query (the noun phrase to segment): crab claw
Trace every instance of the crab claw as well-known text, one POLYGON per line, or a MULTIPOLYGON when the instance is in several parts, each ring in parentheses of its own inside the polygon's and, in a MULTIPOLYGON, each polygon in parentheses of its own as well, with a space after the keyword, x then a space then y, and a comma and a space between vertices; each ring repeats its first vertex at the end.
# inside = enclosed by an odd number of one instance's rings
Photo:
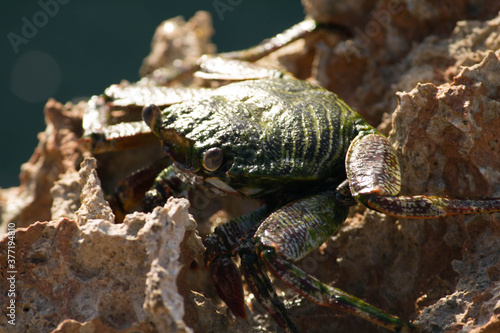
POLYGON ((219 296, 226 304, 235 316, 246 319, 247 315, 244 300, 243 288, 240 274, 235 264, 228 255, 220 255, 213 260, 209 265, 210 271, 210 275, 213 285, 214 285, 219 296))

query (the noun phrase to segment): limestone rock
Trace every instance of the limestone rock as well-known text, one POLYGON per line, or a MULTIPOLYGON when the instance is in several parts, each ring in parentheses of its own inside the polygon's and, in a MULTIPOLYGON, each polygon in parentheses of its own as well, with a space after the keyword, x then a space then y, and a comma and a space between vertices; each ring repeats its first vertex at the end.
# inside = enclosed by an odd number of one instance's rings
MULTIPOLYGON (((3 332, 81 332, 81 328, 88 332, 117 332, 125 330, 138 330, 149 332, 191 331, 183 321, 184 309, 184 298, 177 291, 178 279, 189 266, 183 265, 179 262, 191 262, 194 255, 198 255, 203 248, 199 239, 194 232, 196 224, 187 214, 188 202, 184 199, 172 199, 163 207, 159 207, 149 214, 139 213, 127 216, 123 224, 113 224, 109 221, 101 219, 88 220, 85 225, 80 226, 74 221, 64 218, 50 222, 38 222, 26 228, 17 229, 15 234, 16 266, 15 282, 16 326, 9 325, 4 315, 0 320, 0 327, 3 332), (181 244, 189 239, 190 251, 181 252, 181 244), (183 258, 187 253, 192 257, 183 258)), ((5 249, 8 238, 4 237, 0 242, 0 249, 5 249)), ((0 296, 1 304, 7 304, 9 300, 6 294, 0 296)), ((2 290, 7 290, 7 280, 1 279, 0 284, 2 290)), ((6 267, 6 256, 2 253, 1 261, 2 267, 6 267)))
POLYGON ((53 199, 51 210, 51 218, 55 220, 64 217, 75 220, 76 216, 75 214, 81 205, 80 196, 82 190, 79 173, 75 171, 68 171, 60 176, 60 179, 56 181, 50 191, 50 193, 53 199))
POLYGON ((210 54, 215 53, 216 47, 210 41, 214 31, 210 14, 204 11, 199 11, 187 22, 180 16, 167 20, 161 23, 156 30, 152 41, 150 54, 144 60, 140 70, 141 77, 149 75, 153 78, 162 76, 165 71, 172 63, 182 61, 186 63, 192 63, 197 61, 199 57, 205 54, 210 54))
POLYGON ((82 164, 79 171, 82 190, 81 197, 81 207, 75 212, 76 220, 79 225, 85 225, 89 220, 96 219, 103 219, 112 223, 114 223, 114 215, 106 200, 104 199, 104 195, 102 191, 101 184, 96 171, 97 164, 95 158, 86 158, 82 164))
POLYGON ((44 109, 45 119, 47 126, 45 132, 39 134, 39 144, 30 160, 21 166, 20 187, 8 189, 8 191, 0 190, 1 214, 2 228, 9 223, 13 223, 18 227, 25 227, 37 221, 51 220, 52 197, 50 191, 55 181, 67 171, 75 171, 82 159, 78 144, 78 140, 83 133, 82 124, 83 106, 70 104, 64 105, 50 98, 44 109))
MULTIPOLYGON (((500 72, 500 55, 490 51, 479 64, 463 68, 452 82, 437 87, 431 84, 419 84, 412 92, 399 94, 400 104, 393 117, 394 128, 390 136, 400 155, 400 160, 404 167, 403 180, 405 194, 427 193, 468 197, 492 196, 497 198, 500 194, 500 149, 496 132, 500 125, 500 98, 498 91, 500 76, 491 74, 500 72)), ((453 287, 438 301, 424 310, 417 320, 422 326, 441 331, 471 330, 488 329, 499 326, 497 304, 500 295, 499 272, 500 262, 499 243, 500 227, 499 220, 500 214, 496 213, 445 219, 432 223, 434 228, 443 228, 446 232, 441 243, 432 245, 434 255, 429 253, 421 258, 449 253, 460 246, 460 252, 455 260, 451 261, 451 266, 458 275, 448 281, 453 287)), ((424 294, 419 307, 431 301, 432 295, 424 294)))
MULTIPOLYGON (((372 1, 363 0, 355 1, 332 1, 302 0, 308 15, 323 23, 340 24, 346 31, 347 38, 339 42, 334 39, 321 37, 319 42, 307 44, 313 60, 313 78, 323 86, 336 93, 353 107, 373 125, 378 125, 384 113, 391 113, 396 107, 395 93, 400 89, 411 90, 417 82, 444 82, 457 73, 447 71, 455 68, 456 57, 472 56, 478 48, 495 50, 494 41, 496 40, 498 25, 486 21, 494 18, 500 9, 500 3, 494 0, 474 1, 466 0, 454 1, 452 5, 448 3, 422 0, 416 1, 384 0, 372 1), (420 53, 417 57, 415 51, 420 49, 420 53), (411 74, 411 79, 402 80, 411 74)), ((478 63, 484 57, 478 54, 473 61, 466 64, 478 63)), ((332 35, 323 30, 320 34, 328 36, 332 35)))

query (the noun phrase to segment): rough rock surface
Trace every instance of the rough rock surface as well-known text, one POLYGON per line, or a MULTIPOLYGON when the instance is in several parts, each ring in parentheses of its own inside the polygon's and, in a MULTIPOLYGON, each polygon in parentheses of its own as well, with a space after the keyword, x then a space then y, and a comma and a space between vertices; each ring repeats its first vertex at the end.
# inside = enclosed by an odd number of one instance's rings
MULTIPOLYGON (((83 154, 78 149, 83 107, 49 101, 45 109, 47 127, 31 160, 22 167, 21 187, 0 191, 1 228, 5 232, 9 223, 20 228, 15 232, 16 260, 16 328, 7 323, 8 317, 0 316, 0 330, 8 332, 115 332, 135 330, 146 332, 194 331, 199 332, 246 332, 252 330, 247 323, 234 320, 217 299, 204 271, 200 269, 201 244, 194 231, 195 223, 187 213, 187 201, 175 199, 150 214, 137 213, 127 216, 121 225, 112 224, 113 217, 101 191, 92 160, 88 160, 77 174, 83 154)), ((312 80, 336 92, 388 136, 398 151, 403 177, 403 194, 478 196, 500 196, 500 146, 497 133, 500 123, 500 16, 494 17, 500 9, 500 3, 492 0, 443 2, 382 0, 336 1, 302 0, 307 14, 324 23, 342 24, 348 29, 344 35, 324 29, 263 59, 262 63, 286 68, 298 77, 312 80)), ((306 271, 389 312, 417 322, 425 332, 498 332, 500 328, 500 213, 427 220, 396 219, 355 206, 341 231, 322 247, 297 264, 306 271)), ((275 281, 300 331, 331 332, 383 332, 371 324, 329 308, 320 307, 297 296, 279 281, 275 281)), ((145 62, 145 72, 160 76, 164 59, 189 58, 185 52, 172 54, 168 37, 156 44, 160 52, 145 62)), ((200 27, 207 26, 206 17, 197 16, 180 35, 193 28, 200 39, 180 48, 197 55, 214 50, 200 27)), ((249 293, 247 300, 253 314, 252 331, 276 331, 276 327, 249 293)), ((0 290, 9 290, 6 255, 10 233, 0 240, 0 290)), ((224 205, 200 210, 205 204, 194 200, 200 233, 205 234, 214 228, 203 220, 224 205)), ((216 224, 236 214, 240 205, 231 200, 232 211, 218 212, 208 220, 216 224)), ((2 307, 11 299, 2 292, 0 299, 2 307)), ((176 19, 170 23, 184 28, 184 21, 176 19)))
MULTIPOLYGON (((334 1, 302 0, 306 13, 320 22, 340 24, 348 29, 350 36, 339 43, 330 38, 322 38, 319 43, 313 43, 313 77, 323 86, 336 93, 374 125, 378 125, 385 111, 390 112, 396 108, 395 92, 401 89, 410 90, 419 82, 443 83, 456 74, 455 57, 471 56, 479 48, 485 49, 492 46, 484 43, 485 38, 495 40, 495 36, 488 35, 486 31, 479 35, 471 30, 485 25, 478 22, 456 23, 465 20, 485 20, 493 18, 500 9, 500 2, 494 0, 474 1, 469 0, 451 1, 431 1, 423 0, 413 1, 387 0, 369 1, 365 0, 353 1, 344 0, 334 1), (428 47, 434 43, 450 44, 454 42, 461 43, 462 50, 447 48, 444 44, 441 52, 428 47), (451 31, 465 27, 470 30, 456 37, 450 36, 451 31), (421 54, 416 57, 409 55, 419 49, 421 54), (401 82, 407 82, 406 86, 398 86, 401 82), (413 81, 406 76, 413 75, 413 81)), ((473 64, 481 61, 482 57, 478 54, 473 64)))
MULTIPOLYGON (((497 131, 500 125, 500 76, 493 73, 500 73, 500 54, 489 51, 481 63, 470 67, 464 67, 451 83, 437 87, 431 84, 419 84, 412 92, 399 94, 399 106, 393 117, 394 128, 390 136, 400 154, 400 160, 406 171, 403 182, 406 186, 403 191, 407 194, 429 193, 441 195, 500 197, 500 149, 497 131)), ((429 252, 424 240, 419 258, 428 258, 428 262, 420 261, 421 267, 428 279, 435 269, 431 263, 438 264, 440 258, 436 253, 447 255, 455 249, 460 249, 460 256, 450 264, 457 275, 454 288, 434 305, 425 309, 418 320, 425 327, 435 327, 449 331, 483 329, 492 331, 499 327, 500 293, 499 275, 500 261, 500 213, 446 219, 426 222, 434 228, 444 230, 443 242, 429 252), (428 264, 431 269, 425 268, 428 264)), ((420 243, 429 236, 421 233, 414 233, 415 241, 420 243)), ((433 299, 427 294, 419 309, 433 299)), ((430 285, 436 284, 434 291, 439 288, 438 283, 432 281, 430 285)))
POLYGON ((199 11, 187 22, 180 16, 165 21, 160 24, 156 30, 151 45, 151 52, 144 60, 139 72, 142 78, 147 75, 154 79, 164 76, 167 71, 172 70, 171 64, 178 65, 178 62, 182 62, 187 65, 196 62, 202 55, 215 53, 217 47, 209 41, 214 33, 212 25, 212 20, 209 13, 203 11, 199 11))
POLYGON ((80 225, 84 225, 89 220, 99 218, 114 223, 115 219, 114 215, 106 200, 105 200, 100 181, 97 175, 96 169, 97 165, 95 158, 88 158, 83 161, 79 170, 80 182, 82 194, 80 198, 81 205, 75 213, 77 223, 80 225))
POLYGON ((58 180, 59 176, 67 171, 75 171, 82 160, 77 141, 82 136, 82 117, 84 109, 81 105, 62 104, 50 98, 44 109, 45 119, 47 126, 46 131, 39 134, 39 143, 30 160, 21 166, 20 181, 21 185, 17 188, 13 188, 0 192, 0 201, 1 227, 5 228, 8 223, 13 223, 18 227, 25 227, 37 221, 51 220, 52 197, 50 191, 55 181, 58 180))
MULTIPOLYGON (((16 326, 9 325, 4 315, 0 320, 1 332, 82 332, 118 332, 126 329, 147 332, 191 332, 183 320, 185 309, 183 295, 178 292, 177 283, 186 284, 185 275, 190 263, 203 249, 200 238, 195 235, 196 222, 188 215, 189 202, 185 199, 170 199, 165 207, 159 207, 149 214, 139 213, 128 215, 123 224, 113 224, 110 216, 92 208, 98 205, 109 211, 107 203, 102 197, 98 179, 85 177, 96 172, 90 160, 82 169, 82 179, 85 183, 82 193, 82 205, 79 210, 85 210, 88 214, 78 216, 78 222, 63 217, 52 222, 38 222, 26 228, 19 228, 15 233, 15 282, 16 326)), ((6 267, 7 257, 4 251, 8 238, 4 237, 0 242, 2 251, 0 267, 6 267)), ((3 278, 0 282, 0 289, 8 290, 9 279, 3 278)), ((11 300, 3 292, 0 296, 1 304, 6 304, 11 300)), ((184 288, 184 292, 189 292, 189 288, 184 288)))

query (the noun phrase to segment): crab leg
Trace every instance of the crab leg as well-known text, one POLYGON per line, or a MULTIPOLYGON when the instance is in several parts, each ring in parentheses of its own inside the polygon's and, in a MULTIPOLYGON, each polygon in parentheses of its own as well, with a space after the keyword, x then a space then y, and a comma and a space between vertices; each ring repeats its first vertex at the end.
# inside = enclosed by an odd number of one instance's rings
POLYGON ((147 146, 157 143, 157 138, 152 134, 150 129, 142 122, 136 121, 138 122, 129 122, 106 126, 101 129, 83 137, 81 143, 94 154, 99 154, 147 146))
POLYGON ((367 205, 371 208, 389 215, 406 218, 435 218, 453 215, 458 215, 478 213, 496 212, 500 211, 500 198, 483 198, 462 199, 433 196, 384 196, 374 195, 366 197, 367 205))
POLYGON ((121 83, 112 85, 105 90, 105 95, 109 101, 110 108, 129 108, 136 109, 139 117, 144 106, 152 104, 158 105, 161 109, 170 105, 190 100, 196 98, 204 96, 212 90, 208 88, 176 87, 154 86, 149 86, 137 84, 121 83))
POLYGON ((296 291, 305 297, 320 305, 333 307, 353 314, 396 332, 413 330, 414 326, 363 301, 340 290, 322 283, 312 276, 299 269, 299 268, 291 263, 300 259, 319 246, 335 233, 347 216, 348 208, 338 203, 331 192, 324 192, 305 199, 293 202, 272 213, 261 225, 255 235, 257 241, 256 250, 270 271, 296 291))
POLYGON ((282 75, 280 71, 249 66, 248 63, 252 63, 287 45, 306 36, 317 29, 317 23, 311 19, 306 19, 281 33, 271 38, 256 46, 246 49, 238 51, 223 53, 216 55, 203 55, 196 63, 186 64, 174 68, 169 71, 169 75, 161 80, 161 84, 168 84, 178 79, 197 72, 197 76, 207 79, 228 80, 238 80, 256 78, 273 77, 277 75, 282 75), (244 74, 237 73, 244 72, 244 74))
POLYGON ((234 59, 252 62, 256 61, 273 52, 297 40, 306 36, 316 29, 317 25, 315 21, 311 19, 306 19, 281 33, 276 36, 265 41, 261 44, 245 50, 230 52, 221 54, 221 57, 228 59, 234 59))
POLYGON ((146 146, 158 143, 157 138, 152 134, 150 128, 141 120, 141 113, 144 106, 151 104, 156 104, 163 108, 170 105, 206 95, 212 89, 199 88, 142 86, 137 84, 122 83, 118 85, 113 85, 107 88, 103 96, 94 96, 88 103, 83 121, 84 134, 82 138, 82 144, 95 155, 107 152, 146 146), (121 119, 119 123, 114 125, 108 125, 109 121, 113 119, 113 114, 122 114, 125 120, 121 119))
MULTIPOLYGON (((169 197, 173 196, 177 198, 181 197, 188 198, 188 185, 179 179, 174 169, 173 165, 169 165, 160 172, 155 179, 151 188, 147 191, 142 200, 144 211, 151 212, 155 207, 164 205, 169 197)), ((166 156, 165 160, 171 161, 166 156)))
POLYGON ((361 132, 350 145, 346 159, 346 171, 352 195, 356 200, 373 209, 392 216, 408 218, 436 218, 450 215, 480 213, 500 211, 500 198, 469 198, 465 199, 433 196, 399 196, 401 183, 399 166, 395 150, 387 139, 372 129, 371 131, 361 132))
POLYGON ((209 267, 211 279, 220 297, 228 306, 235 315, 244 319, 247 317, 245 307, 241 277, 231 257, 239 253, 242 263, 243 271, 247 284, 258 300, 280 325, 290 332, 297 332, 287 314, 285 308, 279 299, 268 277, 262 270, 262 264, 255 252, 253 239, 245 240, 253 235, 255 231, 264 218, 270 213, 271 209, 265 205, 257 210, 238 218, 232 220, 216 228, 213 234, 209 235, 204 241, 206 248, 205 255, 205 264, 209 267))
POLYGON ((289 261, 279 257, 272 248, 263 247, 260 250, 262 258, 270 270, 283 281, 300 294, 319 305, 333 307, 343 311, 357 316, 395 332, 411 332, 416 329, 413 324, 402 321, 400 318, 393 316, 341 290, 325 284, 300 269, 289 261))
MULTIPOLYGON (((287 332, 297 332, 297 329, 289 317, 284 305, 279 298, 274 289, 269 278, 266 274, 262 262, 255 252, 253 248, 244 250, 240 250, 241 266, 245 277, 245 281, 257 300, 282 328, 287 332)), ((251 243, 253 246, 254 242, 251 243)))
POLYGON ((276 70, 253 65, 252 63, 277 50, 309 34, 317 28, 316 22, 310 19, 306 19, 274 37, 270 38, 261 44, 248 49, 220 54, 216 56, 210 56, 208 55, 202 56, 198 62, 199 67, 197 69, 196 76, 206 79, 227 80, 239 80, 278 77, 283 76, 283 72, 276 70))
POLYGON ((120 181, 114 192, 113 204, 117 204, 119 211, 124 213, 128 212, 139 205, 144 195, 151 187, 158 173, 170 165, 170 160, 166 157, 156 161, 149 165, 136 171, 120 181))

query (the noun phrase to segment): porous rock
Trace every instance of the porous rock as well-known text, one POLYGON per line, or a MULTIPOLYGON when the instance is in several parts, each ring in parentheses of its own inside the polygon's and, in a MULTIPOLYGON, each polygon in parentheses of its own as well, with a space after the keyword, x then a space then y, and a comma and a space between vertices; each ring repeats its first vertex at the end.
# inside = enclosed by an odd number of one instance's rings
MULTIPOLYGON (((500 54, 490 51, 479 64, 463 68, 452 82, 437 87, 431 84, 419 84, 412 92, 399 94, 400 104, 393 117, 394 128, 390 136, 400 155, 400 160, 405 170, 403 183, 406 194, 427 193, 467 197, 500 196, 500 149, 497 132, 500 125, 500 97, 498 93, 500 85, 500 76, 492 73, 500 73, 500 54)), ((500 213, 445 219, 430 223, 434 229, 445 223, 442 227, 446 232, 441 246, 434 245, 433 252, 420 257, 425 258, 436 257, 436 253, 446 253, 460 245, 460 255, 450 263, 457 276, 447 282, 454 287, 434 304, 425 308, 417 319, 422 326, 442 331, 468 331, 491 330, 498 325, 498 301, 500 297, 499 271, 500 263, 500 222, 500 213)), ((430 295, 423 294, 428 298, 422 305, 417 303, 417 310, 430 301, 430 295)), ((432 270, 424 272, 429 277, 432 270)))
MULTIPOLYGON (((16 317, 15 326, 8 324, 4 315, 0 320, 0 327, 3 332, 101 332, 117 332, 134 330, 146 332, 192 332, 184 321, 184 297, 178 292, 177 283, 186 284, 184 280, 178 281, 188 267, 180 262, 191 262, 194 255, 198 255, 203 247, 194 232, 196 224, 187 213, 189 203, 184 199, 172 199, 163 207, 159 207, 149 214, 139 213, 128 215, 122 225, 101 219, 89 219, 84 226, 66 218, 48 222, 38 222, 26 228, 18 228, 14 234, 16 254, 16 278, 15 291, 16 317), (189 251, 180 252, 182 242, 190 244, 189 251), (187 253, 191 254, 191 258, 182 258, 187 253)), ((0 242, 0 249, 5 250, 8 239, 4 237, 0 242)), ((0 284, 2 290, 7 290, 7 279, 1 279, 0 284)), ((8 304, 7 294, 2 293, 0 297, 2 304, 8 304)), ((1 254, 2 267, 6 267, 6 254, 1 254)), ((82 197, 82 203, 88 198, 82 197)))
POLYGON ((82 190, 82 186, 80 182, 80 174, 76 171, 68 171, 60 176, 59 180, 56 181, 50 191, 50 193, 53 199, 51 210, 51 218, 55 220, 64 217, 75 220, 76 218, 75 212, 81 207, 80 195, 82 190))
MULTIPOLYGON (((462 0, 451 3, 440 1, 367 0, 351 1, 347 0, 337 1, 302 0, 307 14, 322 23, 342 25, 346 31, 347 38, 339 42, 334 39, 323 37, 330 35, 325 28, 320 33, 320 42, 306 44, 312 54, 313 78, 323 86, 335 92, 369 121, 373 125, 378 125, 385 113, 391 113, 396 107, 395 93, 401 89, 401 79, 410 73, 414 79, 402 89, 411 90, 417 82, 432 82, 443 83, 457 73, 447 71, 460 53, 442 44, 460 43, 464 48, 460 51, 465 51, 465 46, 485 46, 485 39, 495 40, 495 34, 488 35, 484 21, 494 18, 500 9, 500 2, 492 0, 473 1, 469 0, 462 0), (412 57, 411 53, 420 48, 421 52, 417 57, 412 57), (471 31, 480 28, 484 30, 479 34, 471 31), (441 44, 440 50, 432 44, 441 44), (444 79, 443 74, 451 75, 444 79), (465 25, 468 30, 463 34, 465 25)), ((473 63, 479 62, 483 58, 478 56, 473 63)))
POLYGON ((82 158, 81 152, 78 148, 78 140, 82 134, 82 117, 84 109, 83 105, 74 105, 70 103, 64 105, 50 98, 44 109, 45 119, 47 125, 46 130, 38 135, 39 143, 29 161, 21 166, 20 181, 20 186, 5 190, 0 190, 0 214, 2 234, 6 232, 5 226, 10 223, 14 223, 18 227, 25 227, 37 221, 51 220, 52 197, 50 191, 55 182, 60 176, 68 171, 75 171, 82 158))
POLYGON ((114 215, 102 192, 101 183, 97 175, 96 169, 97 165, 95 158, 86 158, 82 163, 79 171, 80 177, 80 184, 82 188, 81 197, 81 207, 75 212, 77 224, 85 225, 89 220, 96 219, 101 219, 114 223, 114 215))
POLYGON ((159 25, 154 34, 151 45, 151 52, 144 60, 139 72, 141 77, 149 75, 154 79, 162 76, 171 64, 182 61, 187 64, 196 62, 201 55, 215 53, 216 47, 210 41, 214 31, 210 14, 204 11, 199 11, 187 22, 180 16, 166 20, 159 25))

